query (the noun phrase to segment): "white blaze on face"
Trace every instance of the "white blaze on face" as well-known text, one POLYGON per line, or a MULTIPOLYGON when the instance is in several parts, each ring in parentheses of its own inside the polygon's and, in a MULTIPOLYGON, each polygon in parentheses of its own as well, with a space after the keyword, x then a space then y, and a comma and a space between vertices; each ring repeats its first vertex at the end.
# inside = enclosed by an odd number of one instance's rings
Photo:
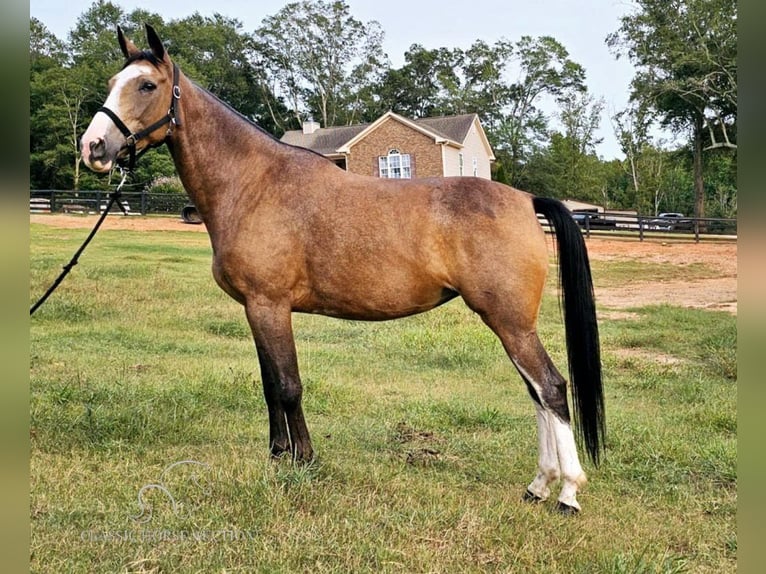
MULTIPOLYGON (((96 113, 81 140, 81 156, 86 165, 95 171, 104 172, 111 169, 115 155, 125 142, 125 137, 119 130, 109 116, 103 113, 96 113), (105 154, 103 158, 96 159, 92 157, 91 146, 101 141, 105 144, 105 154)), ((138 63, 127 67, 113 78, 113 85, 103 106, 111 110, 119 117, 125 121, 126 114, 120 110, 119 104, 123 90, 131 81, 142 75, 148 75, 152 73, 152 67, 144 63, 138 63)))

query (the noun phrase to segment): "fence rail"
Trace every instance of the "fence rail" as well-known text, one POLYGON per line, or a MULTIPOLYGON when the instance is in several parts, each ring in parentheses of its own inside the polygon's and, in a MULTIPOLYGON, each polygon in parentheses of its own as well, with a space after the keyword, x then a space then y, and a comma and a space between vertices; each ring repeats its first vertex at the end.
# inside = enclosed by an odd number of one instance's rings
MULTIPOLYGON (((648 238, 677 237, 693 238, 696 242, 702 239, 737 240, 737 219, 685 217, 677 220, 661 219, 655 216, 630 214, 622 212, 573 212, 586 237, 593 235, 638 237, 639 241, 648 238)), ((101 190, 91 191, 30 190, 30 213, 99 213, 105 209, 110 192, 101 190)), ((150 193, 142 191, 123 191, 121 202, 126 214, 171 214, 181 216, 184 207, 192 203, 186 194, 172 193, 150 193)), ((542 224, 547 228, 547 222, 539 215, 542 224)), ((119 212, 119 207, 115 205, 112 209, 119 212)))
MULTIPOLYGON (((110 192, 105 190, 85 191, 41 190, 30 190, 30 213, 101 213, 106 207, 110 192)), ((122 191, 120 203, 128 214, 171 214, 180 215, 183 207, 191 202, 186 194, 174 193, 152 193, 141 191, 122 191)), ((120 211, 119 206, 115 205, 112 211, 120 211)))
POLYGON ((691 237, 696 241, 703 239, 737 240, 737 219, 731 218, 697 218, 693 217, 661 218, 657 216, 632 214, 623 212, 580 212, 579 216, 576 211, 573 215, 578 218, 578 222, 588 238, 595 233, 599 235, 628 235, 633 236, 638 235, 639 241, 648 238, 682 236, 691 237))

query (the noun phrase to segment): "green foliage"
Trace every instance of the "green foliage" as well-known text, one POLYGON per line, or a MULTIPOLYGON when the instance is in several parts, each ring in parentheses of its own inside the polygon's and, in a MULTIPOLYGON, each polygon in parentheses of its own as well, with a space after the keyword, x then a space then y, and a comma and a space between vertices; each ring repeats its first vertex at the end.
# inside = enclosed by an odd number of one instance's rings
POLYGON ((736 44, 737 2, 732 0, 638 0, 638 10, 622 18, 619 30, 608 37, 607 42, 621 55, 627 55, 639 68, 633 82, 633 99, 643 101, 662 115, 662 123, 682 130, 690 127, 693 116, 714 116, 707 123, 736 121, 737 107, 737 49, 736 44))
MULTIPOLYGON (((641 0, 638 12, 625 17, 607 42, 619 56, 627 55, 638 66, 631 107, 614 115, 615 131, 626 158, 619 162, 605 161, 594 154, 602 100, 587 91, 585 70, 571 58, 565 46, 551 36, 473 42, 468 48, 410 46, 400 68, 392 68, 382 47, 383 31, 378 23, 358 21, 347 1, 306 0, 287 4, 250 33, 235 17, 193 15, 169 21, 146 9, 125 12, 116 2, 97 0, 81 14, 65 42, 51 34, 40 20, 30 19, 30 172, 32 188, 103 189, 111 182, 109 175, 95 175, 81 165, 76 141, 105 97, 108 79, 123 64, 114 31, 118 24, 141 46, 146 22, 156 27, 171 55, 191 78, 277 137, 310 115, 326 126, 373 121, 389 109, 411 118, 478 112, 497 159, 492 171, 495 179, 541 195, 578 199, 613 209, 631 209, 647 215, 671 210, 694 215, 702 189, 709 216, 737 216, 736 152, 720 146, 736 141, 736 14, 731 1, 641 0), (654 119, 682 128, 692 109, 703 109, 706 118, 691 142, 671 151, 651 136, 654 119), (544 114, 542 102, 555 103, 557 111, 544 114), (715 147, 700 160, 702 146, 715 147)), ((132 176, 131 185, 138 189, 150 186, 153 178, 174 176, 175 170, 167 148, 147 153, 132 176)))
POLYGON ((418 44, 414 44, 404 53, 405 63, 401 68, 390 68, 385 71, 377 85, 372 90, 376 97, 371 99, 365 119, 372 122, 389 109, 406 117, 418 118, 449 114, 460 83, 459 70, 461 59, 461 50, 442 48, 429 50, 418 44))
POLYGON ((737 155, 736 151, 723 150, 719 149, 707 154, 704 169, 704 177, 706 193, 707 214, 711 217, 736 218, 737 214, 737 155))
POLYGON ((279 101, 265 88, 261 72, 254 63, 256 59, 255 44, 252 36, 245 32, 239 20, 215 14, 211 17, 204 17, 197 13, 191 16, 171 22, 158 30, 170 54, 195 81, 216 95, 246 117, 256 122, 268 131, 281 133, 281 123, 286 111, 279 101))
POLYGON ((550 133, 550 144, 532 154, 523 173, 524 177, 517 185, 538 195, 571 199, 594 203, 609 208, 611 199, 606 181, 605 166, 595 154, 596 137, 595 132, 599 124, 603 102, 597 101, 586 93, 573 93, 566 99, 562 98, 560 118, 564 133, 554 132, 550 133))
POLYGON ((357 122, 362 117, 357 105, 362 88, 371 84, 387 65, 387 57, 382 50, 383 31, 375 20, 364 24, 352 16, 349 5, 343 0, 328 2, 320 0, 302 0, 288 4, 273 16, 267 16, 255 33, 262 65, 267 69, 298 121, 310 116, 319 120, 324 127, 357 122))
POLYGON ((186 192, 182 183, 177 176, 167 177, 169 176, 161 176, 153 179, 147 186, 146 191, 152 193, 170 193, 185 194, 186 192))
POLYGON ((660 124, 672 128, 677 132, 691 132, 695 196, 693 213, 699 217, 705 216, 706 193, 703 170, 703 147, 709 142, 709 148, 736 148, 737 94, 737 1, 731 0, 639 0, 635 11, 622 17, 619 29, 608 36, 607 41, 619 57, 626 54, 638 69, 632 83, 631 99, 644 109, 650 109, 659 115, 660 124))

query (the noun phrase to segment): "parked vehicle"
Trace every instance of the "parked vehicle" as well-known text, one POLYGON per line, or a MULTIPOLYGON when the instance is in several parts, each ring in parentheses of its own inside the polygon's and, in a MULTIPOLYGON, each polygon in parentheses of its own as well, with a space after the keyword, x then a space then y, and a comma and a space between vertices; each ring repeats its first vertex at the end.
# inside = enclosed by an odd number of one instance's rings
POLYGON ((572 217, 582 228, 595 229, 614 229, 617 225, 615 220, 605 218, 598 213, 594 212, 572 212, 572 217))
POLYGON ((648 229, 666 230, 670 231, 675 230, 688 230, 693 228, 693 222, 682 213, 670 212, 668 213, 661 213, 654 219, 647 222, 648 229))

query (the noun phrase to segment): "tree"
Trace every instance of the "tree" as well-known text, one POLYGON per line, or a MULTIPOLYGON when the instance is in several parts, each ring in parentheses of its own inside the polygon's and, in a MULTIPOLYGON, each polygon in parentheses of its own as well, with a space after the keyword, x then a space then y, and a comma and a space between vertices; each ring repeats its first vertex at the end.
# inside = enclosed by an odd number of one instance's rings
POLYGON ((651 112, 644 103, 633 103, 612 117, 615 135, 625 156, 624 169, 629 176, 632 189, 628 195, 630 199, 630 205, 640 213, 656 215, 661 211, 661 206, 666 193, 662 186, 666 180, 664 171, 672 168, 672 163, 668 161, 669 154, 665 152, 654 142, 650 132, 652 122, 651 112))
POLYGON ((576 92, 565 98, 559 98, 561 108, 558 115, 563 130, 562 137, 552 138, 552 145, 556 144, 560 147, 559 154, 560 171, 563 176, 563 183, 567 184, 575 198, 601 203, 604 207, 608 207, 608 194, 598 173, 599 161, 595 152, 595 146, 601 141, 595 135, 600 123, 600 115, 604 105, 603 100, 597 99, 585 92, 576 92))
POLYGON ((348 4, 343 0, 328 2, 320 0, 303 0, 286 5, 277 14, 265 18, 255 34, 260 63, 274 79, 274 87, 299 122, 309 116, 317 115, 324 127, 352 122, 359 114, 358 103, 363 86, 373 83, 388 66, 388 60, 382 48, 383 31, 375 20, 365 24, 351 16, 348 4))
POLYGON ((84 127, 85 103, 89 96, 89 89, 66 68, 68 55, 63 42, 57 38, 37 19, 30 18, 30 179, 34 187, 44 184, 67 182, 67 186, 79 190, 80 178, 80 158, 77 145, 78 135, 84 127))
POLYGON ((640 162, 646 149, 650 144, 649 128, 651 123, 646 107, 634 104, 612 116, 613 127, 616 138, 625 157, 626 171, 630 177, 633 193, 637 196, 641 187, 640 162))
POLYGON ((635 0, 637 10, 621 19, 620 29, 607 37, 607 43, 618 56, 627 55, 638 70, 632 82, 632 100, 645 105, 660 115, 662 125, 678 132, 689 130, 691 134, 695 198, 694 214, 702 218, 705 213, 705 193, 703 175, 703 153, 705 137, 711 138, 708 148, 737 147, 731 137, 737 114, 737 85, 736 38, 737 5, 735 0, 635 0))
POLYGON ((42 22, 32 16, 30 19, 30 46, 29 53, 31 66, 33 70, 54 66, 63 66, 66 62, 66 55, 64 43, 60 40, 52 33, 48 29, 42 22))
MULTIPOLYGON (((33 188, 102 188, 109 179, 81 169, 78 139, 106 96, 107 81, 123 64, 123 56, 116 41, 115 30, 118 24, 132 37, 143 37, 145 23, 149 23, 162 32, 168 51, 190 77, 272 133, 279 132, 279 124, 271 119, 284 117, 286 109, 263 85, 253 64, 254 44, 251 36, 243 33, 241 22, 215 14, 208 18, 198 14, 166 24, 159 15, 139 8, 126 15, 118 5, 101 0, 96 0, 78 19, 66 43, 57 39, 35 18, 30 19, 30 171, 33 188)), ((132 185, 143 186, 156 177, 173 175, 174 167, 167 148, 159 148, 144 157, 131 175, 132 185)))
POLYGON ((453 97, 457 113, 477 112, 481 114, 483 124, 489 133, 496 134, 513 101, 514 87, 508 80, 508 66, 512 63, 515 50, 513 43, 501 38, 492 47, 482 40, 477 40, 466 50, 460 54, 462 83, 455 86, 453 97))
POLYGON ((736 152, 732 153, 720 149, 708 156, 705 167, 706 199, 710 204, 710 217, 734 218, 737 216, 737 169, 736 152))
POLYGON ((585 91, 585 71, 580 65, 569 59, 568 51, 554 38, 547 36, 536 38, 524 36, 513 49, 513 58, 507 63, 516 69, 517 80, 509 86, 508 103, 498 122, 493 143, 499 156, 507 156, 506 165, 509 181, 513 185, 524 187, 525 183, 523 171, 526 162, 535 149, 548 139, 548 120, 540 107, 544 98, 549 97, 559 102, 566 99, 570 94, 585 91))
MULTIPOLYGON (((82 14, 78 17, 74 27, 70 32, 67 48, 72 60, 73 68, 80 68, 85 85, 92 87, 101 97, 101 101, 106 98, 107 82, 124 60, 122 53, 115 39, 115 29, 118 24, 123 24, 126 20, 124 12, 117 4, 103 0, 97 0, 82 14)), ((131 27, 125 27, 130 31, 131 27)))
POLYGON ((239 20, 216 14, 208 18, 196 13, 191 16, 170 22, 161 29, 163 40, 170 55, 194 81, 206 88, 242 114, 252 120, 271 133, 281 134, 284 130, 286 109, 265 86, 262 76, 252 63, 256 60, 255 43, 252 36, 244 32, 242 24, 239 20))
POLYGON ((430 50, 419 44, 414 44, 404 54, 405 64, 399 69, 390 68, 384 72, 380 80, 374 87, 377 97, 370 102, 373 111, 368 114, 367 120, 371 121, 385 112, 390 110, 410 118, 419 118, 445 114, 454 101, 461 81, 459 77, 462 54, 460 50, 449 49, 444 47, 430 50))

